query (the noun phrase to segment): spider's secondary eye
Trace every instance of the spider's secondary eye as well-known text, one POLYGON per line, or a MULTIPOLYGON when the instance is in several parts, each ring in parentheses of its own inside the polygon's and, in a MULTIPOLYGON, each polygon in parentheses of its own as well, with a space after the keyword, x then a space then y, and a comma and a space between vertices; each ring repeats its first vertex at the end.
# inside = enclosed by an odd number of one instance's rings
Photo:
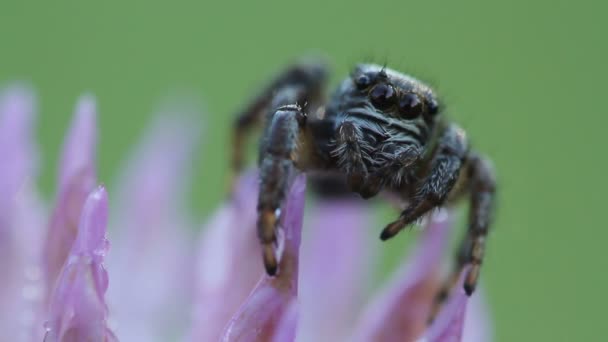
POLYGON ((413 119, 417 117, 422 114, 423 110, 423 104, 420 98, 415 94, 411 93, 407 93, 402 96, 399 102, 399 106, 400 112, 404 118, 413 119))
POLYGON ((355 83, 358 89, 364 89, 370 86, 371 84, 371 78, 367 75, 363 74, 358 76, 355 78, 355 83))
POLYGON ((391 106, 395 103, 396 99, 396 92, 394 88, 390 85, 384 84, 378 84, 370 91, 369 95, 372 102, 377 108, 381 109, 385 109, 391 106))
POLYGON ((439 110, 439 105, 437 101, 433 99, 428 103, 428 110, 431 115, 437 114, 437 113, 439 110))

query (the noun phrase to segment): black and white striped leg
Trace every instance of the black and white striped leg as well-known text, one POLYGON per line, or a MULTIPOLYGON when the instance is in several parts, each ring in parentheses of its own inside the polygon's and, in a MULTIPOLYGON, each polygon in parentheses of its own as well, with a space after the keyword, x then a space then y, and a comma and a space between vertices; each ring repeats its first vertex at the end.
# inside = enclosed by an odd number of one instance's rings
POLYGON ((440 139, 439 143, 435 151, 431 166, 430 174, 422 181, 417 191, 418 193, 412 202, 401 214, 399 218, 385 227, 380 236, 381 240, 386 240, 394 236, 405 227, 414 222, 434 208, 443 204, 458 178, 461 169, 468 152, 468 143, 464 131, 457 126, 452 124, 446 128, 440 139))
POLYGON ((307 96, 304 102, 318 100, 322 93, 324 84, 327 77, 327 67, 320 61, 305 61, 292 65, 282 72, 254 98, 247 104, 234 121, 232 143, 232 153, 231 166, 235 174, 243 167, 243 158, 244 146, 248 133, 262 122, 271 104, 276 93, 286 88, 297 88, 304 89, 307 96))
POLYGON ((466 276, 464 286, 465 291, 469 296, 475 290, 484 256, 486 239, 490 227, 493 221, 494 213, 496 190, 496 180, 494 170, 489 160, 479 156, 471 156, 470 160, 471 166, 470 170, 471 188, 471 206, 469 216, 468 243, 462 247, 469 250, 464 252, 469 258, 470 267, 466 276))
POLYGON ((440 291, 437 295, 428 321, 431 323, 454 287, 464 269, 468 266, 469 268, 465 277, 464 287, 465 293, 470 296, 474 291, 477 284, 485 250, 485 240, 493 220, 494 213, 496 182, 494 172, 488 160, 471 153, 467 159, 467 170, 468 188, 470 192, 471 204, 469 215, 469 227, 457 251, 453 268, 451 273, 444 283, 440 291))
MULTIPOLYGON (((278 261, 275 253, 276 245, 276 229, 280 214, 280 209, 286 195, 295 168, 293 158, 297 147, 300 134, 306 123, 306 115, 298 105, 283 105, 276 109, 267 127, 265 139, 261 146, 260 157, 260 189, 258 201, 258 236, 262 246, 263 259, 266 270, 269 275, 275 275, 278 267, 278 261)), ((277 98, 282 98, 280 94, 277 98)))

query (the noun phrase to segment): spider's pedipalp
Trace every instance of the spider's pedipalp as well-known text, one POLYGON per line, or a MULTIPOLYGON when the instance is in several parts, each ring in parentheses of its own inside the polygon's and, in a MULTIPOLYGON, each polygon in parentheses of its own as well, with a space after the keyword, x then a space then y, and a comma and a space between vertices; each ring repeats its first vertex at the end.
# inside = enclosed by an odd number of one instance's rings
POLYGON ((351 120, 346 120, 339 125, 336 131, 335 148, 332 152, 332 156, 336 158, 339 165, 343 168, 346 173, 347 183, 352 191, 359 192, 363 186, 368 174, 366 163, 370 158, 369 154, 370 146, 364 141, 362 132, 351 120))

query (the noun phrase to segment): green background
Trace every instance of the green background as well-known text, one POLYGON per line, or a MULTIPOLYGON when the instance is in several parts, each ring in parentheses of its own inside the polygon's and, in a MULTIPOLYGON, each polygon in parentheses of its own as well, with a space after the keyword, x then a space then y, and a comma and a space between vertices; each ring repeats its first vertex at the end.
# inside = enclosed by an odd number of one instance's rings
MULTIPOLYGON (((222 195, 226 179, 229 125, 233 114, 266 78, 297 56, 318 52, 327 56, 335 68, 334 85, 358 61, 371 59, 415 75, 434 84, 448 103, 449 115, 467 130, 476 147, 493 158, 500 180, 499 216, 483 275, 500 341, 601 341, 599 331, 605 320, 607 280, 604 250, 608 231, 603 219, 606 165, 604 134, 606 123, 607 31, 605 2, 527 1, 390 1, 327 3, 323 1, 232 2, 72 1, 1 1, 0 6, 0 85, 22 79, 36 87, 40 101, 39 139, 44 159, 41 187, 48 196, 54 191, 55 161, 77 97, 84 91, 92 91, 100 101, 101 146, 100 158, 101 178, 110 181, 117 167, 162 98, 176 89, 187 89, 203 103, 207 111, 203 149, 193 196, 195 209, 202 216, 210 212, 222 195)), ((391 253, 397 253, 396 244, 390 244, 391 253)))

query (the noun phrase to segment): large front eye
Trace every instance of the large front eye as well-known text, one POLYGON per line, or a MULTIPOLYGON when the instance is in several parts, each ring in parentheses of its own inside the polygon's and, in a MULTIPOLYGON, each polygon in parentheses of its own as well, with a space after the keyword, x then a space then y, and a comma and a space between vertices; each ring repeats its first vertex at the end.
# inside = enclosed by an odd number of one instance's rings
POLYGON ((411 93, 407 93, 402 96, 399 102, 399 109, 402 116, 407 119, 413 119, 417 117, 422 114, 424 109, 422 101, 418 95, 411 93))
POLYGON ((379 109, 385 109, 391 107, 396 101, 396 92, 394 88, 390 85, 386 84, 378 84, 372 88, 369 94, 371 100, 375 107, 379 109))

